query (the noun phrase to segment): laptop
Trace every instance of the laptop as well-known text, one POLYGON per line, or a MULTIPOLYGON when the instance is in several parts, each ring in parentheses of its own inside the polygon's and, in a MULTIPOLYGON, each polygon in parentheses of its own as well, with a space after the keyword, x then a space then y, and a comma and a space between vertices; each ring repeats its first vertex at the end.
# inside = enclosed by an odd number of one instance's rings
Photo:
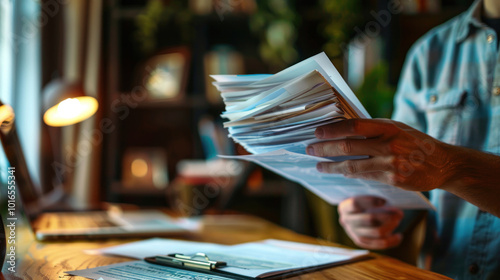
MULTIPOLYGON (((186 219, 176 219, 169 216, 160 211, 150 210, 143 210, 123 211, 116 207, 112 207, 106 211, 58 212, 43 213, 44 207, 48 205, 47 201, 57 197, 58 190, 54 189, 47 193, 40 193, 31 180, 19 141, 14 123, 14 114, 11 107, 0 102, 0 139, 2 143, 0 154, 0 183, 2 191, 11 190, 9 183, 9 175, 15 175, 15 182, 17 210, 21 216, 27 217, 34 232, 36 239, 44 241, 50 240, 108 238, 127 237, 150 237, 180 235, 196 230, 199 224, 186 219), (15 169, 8 169, 11 165, 15 169), (11 170, 15 171, 9 174, 11 170)), ((3 207, 1 215, 5 215, 7 206, 6 196, 1 194, 3 207)))

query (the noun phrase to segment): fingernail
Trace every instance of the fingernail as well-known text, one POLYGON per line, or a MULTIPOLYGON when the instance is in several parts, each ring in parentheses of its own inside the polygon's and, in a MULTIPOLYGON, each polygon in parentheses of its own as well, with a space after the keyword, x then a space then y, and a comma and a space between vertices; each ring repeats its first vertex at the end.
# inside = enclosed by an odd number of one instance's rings
POLYGON ((316 139, 317 138, 321 138, 319 139, 323 138, 324 134, 324 129, 322 128, 317 128, 315 132, 316 139))
POLYGON ((322 172, 323 170, 323 164, 319 163, 318 163, 316 167, 319 172, 322 172))
POLYGON ((314 157, 315 153, 314 152, 314 148, 310 146, 310 147, 307 148, 307 152, 309 155, 313 155, 314 157))

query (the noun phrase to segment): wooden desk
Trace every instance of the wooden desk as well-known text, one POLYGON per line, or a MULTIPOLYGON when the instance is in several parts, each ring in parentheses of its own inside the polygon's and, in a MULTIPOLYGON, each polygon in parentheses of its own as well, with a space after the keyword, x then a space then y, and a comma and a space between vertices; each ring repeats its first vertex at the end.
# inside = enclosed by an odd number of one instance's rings
MULTIPOLYGON (((120 262, 131 261, 127 258, 89 255, 85 254, 83 250, 117 245, 135 240, 117 239, 102 241, 57 242, 45 243, 34 241, 27 227, 19 229, 17 239, 18 247, 17 256, 16 273, 12 273, 3 268, 3 279, 45 279, 74 280, 87 278, 69 276, 63 271, 91 268, 120 262)), ((182 237, 189 240, 227 244, 234 244, 271 238, 315 244, 334 245, 327 242, 295 233, 258 218, 247 216, 209 216, 204 219, 204 229, 199 233, 182 237)), ((372 253, 369 259, 342 265, 294 277, 289 279, 449 279, 449 278, 427 271, 419 269, 394 259, 372 253)))

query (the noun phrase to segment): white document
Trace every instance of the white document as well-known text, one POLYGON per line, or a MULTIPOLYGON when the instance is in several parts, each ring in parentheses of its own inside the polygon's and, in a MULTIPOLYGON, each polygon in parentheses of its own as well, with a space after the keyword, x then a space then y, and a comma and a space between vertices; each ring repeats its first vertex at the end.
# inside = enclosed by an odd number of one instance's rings
POLYGON ((220 269, 224 271, 240 275, 257 278, 269 277, 285 273, 303 270, 304 269, 339 264, 355 260, 368 254, 368 251, 362 250, 352 251, 352 254, 338 254, 331 251, 318 249, 308 250, 301 250, 301 247, 292 245, 286 246, 275 246, 273 241, 269 241, 248 243, 226 247, 222 252, 210 252, 206 254, 211 256, 215 259, 227 262, 227 266, 220 269))
MULTIPOLYGON (((353 196, 366 195, 371 195, 383 198, 387 201, 387 204, 404 209, 434 209, 433 205, 419 192, 408 191, 378 182, 357 179, 347 178, 340 174, 327 174, 317 171, 316 166, 318 162, 334 162, 333 159, 310 156, 304 154, 291 152, 286 150, 278 150, 272 152, 254 155, 236 156, 219 156, 223 158, 237 159, 250 161, 258 164, 288 179, 299 183, 332 205, 337 205, 342 201, 353 196)), ((303 142, 302 145, 298 142, 295 149, 304 151, 309 142, 303 142)))
POLYGON ((187 279, 206 280, 231 280, 231 278, 223 277, 186 270, 170 267, 152 264, 142 261, 132 261, 88 269, 72 271, 66 271, 67 274, 84 277, 97 280, 122 280, 126 279, 143 280, 183 280, 187 279))
MULTIPOLYGON (((208 243, 182 241, 156 238, 102 249, 89 251, 93 253, 116 255, 141 259, 161 254, 178 253, 186 255, 192 255, 196 253, 205 253, 211 260, 227 262, 227 266, 218 269, 222 271, 249 277, 266 277, 311 268, 318 268, 353 261, 366 256, 370 251, 344 249, 327 246, 305 244, 271 239, 258 242, 245 243, 231 246, 208 243)), ((155 273, 165 273, 165 269, 156 265, 152 266, 143 262, 130 262, 122 264, 127 266, 116 265, 79 271, 71 271, 66 273, 88 277, 114 276, 118 279, 134 279, 125 274, 120 278, 120 273, 134 273, 142 269, 146 272, 156 277, 155 273)), ((174 277, 165 279, 177 279, 183 275, 177 269, 168 269, 167 273, 171 273, 174 277)), ((145 277, 140 279, 162 279, 164 278, 149 278, 145 277)), ((217 280, 226 278, 213 278, 217 280)), ((115 279, 105 277, 103 279, 115 279)))
POLYGON ((94 250, 86 250, 86 254, 98 254, 122 256, 137 259, 142 259, 157 255, 164 255, 172 253, 188 253, 192 251, 197 251, 201 252, 206 251, 216 251, 228 246, 218 244, 199 242, 175 240, 173 239, 153 238, 151 239, 129 243, 122 245, 115 246, 94 250))

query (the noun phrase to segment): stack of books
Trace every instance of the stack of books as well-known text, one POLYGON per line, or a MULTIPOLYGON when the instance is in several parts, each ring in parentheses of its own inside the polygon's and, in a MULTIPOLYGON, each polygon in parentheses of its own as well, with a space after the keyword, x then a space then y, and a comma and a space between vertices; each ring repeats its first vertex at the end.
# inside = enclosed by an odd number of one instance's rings
POLYGON ((229 136, 251 153, 260 154, 282 149, 295 152, 305 153, 304 146, 315 141, 314 131, 317 127, 333 123, 345 119, 365 117, 370 117, 353 94, 347 96, 332 78, 336 78, 340 76, 324 53, 322 53, 273 75, 260 74, 256 75, 211 75, 215 80, 214 85, 220 92, 227 109, 220 115, 228 120, 224 125, 229 130, 229 136), (355 103, 351 100, 354 96, 355 103))

